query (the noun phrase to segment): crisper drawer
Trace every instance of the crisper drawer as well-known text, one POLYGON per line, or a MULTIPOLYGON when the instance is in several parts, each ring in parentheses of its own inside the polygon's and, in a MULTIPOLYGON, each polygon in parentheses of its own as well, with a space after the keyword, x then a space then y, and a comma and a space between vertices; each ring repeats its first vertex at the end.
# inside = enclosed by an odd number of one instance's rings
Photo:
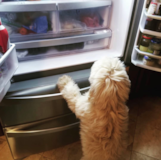
POLYGON ((32 154, 41 152, 65 145, 73 142, 79 140, 79 122, 76 118, 74 114, 70 114, 68 115, 54 118, 46 120, 28 124, 24 125, 22 125, 10 128, 5 128, 5 132, 10 146, 11 151, 13 155, 14 159, 20 159, 32 154))
MULTIPOLYGON (((0 104, 0 116, 3 128, 4 127, 6 127, 18 125, 32 122, 45 119, 59 116, 67 114, 71 112, 62 96, 62 95, 59 91, 56 84, 58 80, 58 78, 63 75, 56 75, 54 76, 40 78, 26 81, 18 82, 15 84, 13 83, 7 95, 0 104)), ((74 80, 79 86, 82 93, 88 90, 89 88, 89 84, 88 79, 90 72, 90 70, 83 70, 81 71, 71 72, 66 74, 72 77, 74 80)))
POLYGON ((36 41, 32 41, 16 43, 17 52, 17 56, 19 61, 29 60, 43 58, 51 56, 58 56, 66 54, 76 54, 82 52, 91 51, 93 50, 104 49, 108 47, 108 38, 105 37, 111 37, 111 31, 109 30, 103 30, 99 31, 98 33, 98 31, 94 34, 79 36, 67 37, 56 39, 46 40, 36 41), (50 48, 46 46, 50 45, 51 44, 50 48))
POLYGON ((11 44, 9 49, 8 50, 0 59, 0 101, 1 101, 7 92, 10 86, 10 80, 12 77, 18 66, 18 62, 15 49, 15 45, 13 44, 11 44))
POLYGON ((59 31, 62 32, 76 32, 82 30, 91 30, 95 29, 108 28, 108 20, 110 8, 109 6, 111 6, 111 0, 107 0, 105 1, 87 1, 67 2, 63 2, 58 3, 58 11, 59 27, 59 31))
POLYGON ((26 2, 28 1, 22 2, 15 1, 13 2, 2 2, 0 6, 0 15, 3 25, 5 26, 9 33, 11 42, 31 40, 32 39, 52 38, 55 34, 57 29, 56 28, 56 11, 57 13, 56 3, 53 1, 32 1, 26 2))

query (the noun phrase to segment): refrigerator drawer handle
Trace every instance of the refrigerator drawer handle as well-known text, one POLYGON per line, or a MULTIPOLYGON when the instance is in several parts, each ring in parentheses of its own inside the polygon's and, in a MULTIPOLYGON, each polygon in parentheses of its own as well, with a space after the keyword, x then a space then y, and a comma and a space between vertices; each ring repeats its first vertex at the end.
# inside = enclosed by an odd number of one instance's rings
MULTIPOLYGON (((17 100, 53 100, 62 99, 63 97, 62 98, 62 93, 57 93, 55 94, 42 95, 36 96, 32 96, 18 97, 6 97, 6 99, 17 100)), ((80 88, 80 92, 84 92, 89 90, 90 88, 91 87, 86 87, 81 89, 80 88)))
POLYGON ((57 9, 56 3, 52 1, 35 1, 37 2, 32 1, 28 2, 29 1, 20 1, 22 2, 18 1, 20 2, 2 2, 0 6, 0 11, 3 12, 26 12, 35 11, 33 12, 40 11, 56 11, 57 9))
POLYGON ((70 129, 71 129, 75 127, 79 127, 80 122, 75 122, 77 123, 70 124, 65 126, 53 128, 48 129, 36 130, 30 130, 26 131, 22 130, 17 130, 15 129, 6 131, 6 133, 8 137, 19 136, 19 135, 21 136, 30 135, 28 134, 32 135, 37 134, 35 135, 42 134, 47 134, 51 133, 64 131, 70 129))
POLYGON ((106 30, 97 31, 93 34, 81 35, 68 37, 60 38, 49 39, 39 40, 34 40, 22 42, 17 42, 15 43, 16 47, 16 49, 24 49, 40 47, 47 47, 60 45, 76 43, 82 42, 86 42, 88 41, 102 39, 111 37, 112 33, 110 29, 106 30))
POLYGON ((110 0, 104 0, 100 1, 96 0, 98 1, 94 0, 96 1, 93 1, 89 2, 91 1, 79 2, 75 2, 65 3, 67 2, 62 3, 58 3, 58 10, 67 10, 82 9, 91 8, 100 7, 104 7, 112 5, 112 1, 110 0))

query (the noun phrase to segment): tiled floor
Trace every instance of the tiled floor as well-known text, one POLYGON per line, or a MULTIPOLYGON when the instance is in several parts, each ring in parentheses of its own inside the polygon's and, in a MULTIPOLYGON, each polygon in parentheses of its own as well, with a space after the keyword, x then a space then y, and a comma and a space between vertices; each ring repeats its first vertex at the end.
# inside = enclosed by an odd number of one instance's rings
MULTIPOLYGON (((129 109, 130 107, 129 116, 129 145, 124 160, 161 160, 161 98, 153 97, 142 97, 144 98, 139 98, 130 100, 128 103, 129 109)), ((25 160, 80 160, 82 154, 80 141, 75 143, 71 144, 63 147, 42 153, 30 156, 24 159, 25 160)), ((13 160, 7 143, 5 138, 4 137, 0 137, 0 160, 13 160)))

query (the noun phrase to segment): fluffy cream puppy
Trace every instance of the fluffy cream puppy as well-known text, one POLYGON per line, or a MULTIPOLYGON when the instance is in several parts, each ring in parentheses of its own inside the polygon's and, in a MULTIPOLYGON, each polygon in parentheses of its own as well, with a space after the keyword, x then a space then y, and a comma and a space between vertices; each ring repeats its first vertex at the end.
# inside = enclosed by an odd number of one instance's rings
POLYGON ((76 117, 80 119, 80 132, 82 145, 83 155, 82 160, 123 160, 122 156, 126 148, 127 131, 128 123, 128 109, 125 103, 127 101, 130 89, 130 82, 124 66, 122 62, 117 58, 103 58, 103 59, 96 61, 92 67, 90 76, 89 80, 91 85, 90 90, 82 96, 77 85, 69 76, 64 76, 58 79, 58 86, 65 99, 66 100, 71 111, 75 113, 76 117))

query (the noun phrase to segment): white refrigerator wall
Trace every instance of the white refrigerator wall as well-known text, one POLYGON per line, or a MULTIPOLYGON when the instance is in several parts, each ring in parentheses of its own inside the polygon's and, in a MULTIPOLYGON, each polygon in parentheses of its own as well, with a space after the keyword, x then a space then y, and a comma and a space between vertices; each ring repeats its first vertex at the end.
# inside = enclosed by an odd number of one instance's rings
MULTIPOLYGON (((129 30, 130 23, 135 0, 112 0, 112 5, 110 9, 110 13, 109 20, 110 21, 109 25, 109 29, 111 29, 112 33, 112 37, 108 40, 103 42, 105 42, 109 46, 108 48, 94 51, 95 50, 81 53, 71 54, 54 57, 51 57, 47 58, 28 61, 21 62, 19 63, 19 67, 15 74, 15 75, 19 75, 24 74, 36 72, 48 70, 61 68, 78 65, 93 62, 101 58, 106 56, 111 57, 122 57, 124 54, 125 46, 127 41, 127 37, 129 30)), ((107 20, 108 23, 108 14, 106 18, 107 20)))

